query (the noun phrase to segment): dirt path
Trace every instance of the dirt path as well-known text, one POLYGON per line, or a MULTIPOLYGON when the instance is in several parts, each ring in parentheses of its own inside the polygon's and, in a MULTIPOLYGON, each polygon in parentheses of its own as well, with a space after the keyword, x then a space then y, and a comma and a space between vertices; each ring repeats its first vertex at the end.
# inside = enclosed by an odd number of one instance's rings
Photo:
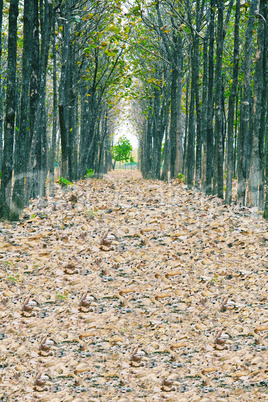
POLYGON ((186 190, 183 184, 142 180, 139 171, 115 171, 102 180, 91 180, 80 182, 64 191, 57 187, 56 198, 36 201, 25 212, 24 219, 17 225, 0 223, 1 304, 0 351, 0 400, 7 401, 181 401, 268 401, 268 354, 267 223, 258 215, 246 209, 230 208, 215 197, 207 198, 200 193, 186 190))

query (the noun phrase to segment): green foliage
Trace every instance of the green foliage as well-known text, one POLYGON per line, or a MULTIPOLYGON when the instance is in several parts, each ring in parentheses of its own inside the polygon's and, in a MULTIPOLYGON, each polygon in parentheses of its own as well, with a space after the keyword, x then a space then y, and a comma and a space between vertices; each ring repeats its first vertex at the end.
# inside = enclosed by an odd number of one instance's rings
POLYGON ((0 170, 0 180, 2 176, 2 172, 0 170))
POLYGON ((91 216, 95 216, 95 213, 91 210, 87 210, 87 213, 91 216))
POLYGON ((57 182, 58 183, 63 187, 67 187, 69 185, 73 185, 73 183, 69 181, 65 178, 61 177, 60 176, 57 182))
POLYGON ((13 281, 13 283, 18 281, 19 277, 19 274, 14 275, 16 276, 9 275, 8 278, 12 283, 13 281))
POLYGON ((121 136, 123 137, 120 137, 116 145, 112 147, 112 156, 115 161, 123 162, 127 162, 131 160, 131 158, 133 159, 131 155, 132 150, 133 150, 130 142, 125 136, 121 136))
POLYGON ((183 181, 184 183, 185 181, 185 177, 182 173, 178 173, 177 179, 178 177, 178 179, 183 181))
POLYGON ((60 300, 65 300, 66 298, 67 297, 61 294, 57 293, 56 292, 56 297, 60 300))
POLYGON ((94 170, 92 169, 87 169, 87 172, 85 176, 83 177, 88 178, 92 178, 94 175, 94 170))

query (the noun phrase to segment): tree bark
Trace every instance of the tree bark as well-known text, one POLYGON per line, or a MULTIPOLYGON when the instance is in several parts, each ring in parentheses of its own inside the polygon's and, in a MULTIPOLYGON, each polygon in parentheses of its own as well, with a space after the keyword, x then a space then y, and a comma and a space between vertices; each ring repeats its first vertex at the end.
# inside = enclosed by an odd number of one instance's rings
POLYGON ((71 19, 70 10, 70 0, 68 0, 62 5, 63 29, 62 59, 61 74, 59 90, 59 121, 61 140, 62 157, 61 176, 68 179, 68 119, 67 107, 68 105, 67 101, 69 93, 66 93, 67 86, 68 72, 69 51, 70 41, 70 17, 71 19))
POLYGON ((16 156, 14 164, 14 174, 15 180, 13 189, 11 213, 10 219, 14 220, 18 220, 21 212, 24 206, 24 183, 27 173, 27 166, 25 157, 29 151, 27 147, 29 143, 28 136, 29 138, 29 96, 31 72, 32 35, 33 25, 32 27, 33 17, 33 4, 31 0, 24 0, 24 14, 23 18, 24 20, 23 35, 24 39, 23 44, 22 71, 22 89, 21 94, 20 117, 20 123, 19 132, 16 132, 16 153, 15 151, 16 156))
POLYGON ((203 142, 201 124, 201 112, 199 90, 199 63, 200 65, 199 58, 199 36, 198 34, 201 28, 202 10, 203 6, 200 8, 200 0, 196 0, 196 32, 194 35, 193 43, 194 59, 195 66, 194 70, 195 74, 194 80, 195 92, 195 98, 196 120, 196 144, 195 167, 196 172, 195 175, 195 185, 199 190, 200 186, 201 177, 202 157, 202 144, 203 142))
POLYGON ((33 14, 32 47, 31 69, 30 92, 30 126, 29 135, 27 138, 27 153, 26 157, 27 171, 27 175, 25 191, 25 204, 27 205, 31 197, 37 196, 37 191, 36 186, 34 189, 34 183, 36 183, 34 176, 34 170, 37 164, 36 156, 35 152, 36 148, 36 143, 38 140, 36 126, 37 128, 38 114, 41 112, 39 108, 40 75, 40 58, 39 35, 39 23, 38 0, 33 0, 33 14))
POLYGON ((52 197, 54 194, 54 178, 55 166, 56 148, 57 126, 57 115, 58 117, 57 108, 57 65, 56 42, 56 35, 55 31, 56 27, 55 22, 55 12, 53 12, 52 17, 52 41, 53 63, 53 121, 52 136, 50 152, 49 173, 49 192, 52 197))
POLYGON ((9 10, 9 19, 8 42, 8 64, 7 75, 6 110, 4 128, 4 138, 3 161, 1 184, 0 205, 0 217, 9 219, 11 198, 12 181, 13 161, 14 130, 16 103, 16 73, 17 51, 17 29, 18 7, 18 0, 11 0, 9 10))
POLYGON ((229 205, 232 201, 232 185, 234 153, 234 146, 233 142, 234 136, 233 132, 234 128, 234 119, 235 105, 237 93, 238 76, 239 60, 239 33, 240 11, 240 0, 236 0, 235 28, 234 37, 233 65, 233 77, 232 82, 231 93, 229 98, 228 115, 228 131, 227 154, 227 174, 226 187, 225 202, 229 205))
POLYGON ((204 193, 206 190, 206 179, 207 157, 207 135, 206 137, 207 129, 207 125, 208 103, 208 49, 209 27, 208 26, 206 33, 203 43, 203 77, 202 88, 203 86, 202 93, 202 112, 201 128, 203 143, 203 156, 202 173, 201 188, 204 193))
POLYGON ((213 165, 213 155, 214 151, 213 138, 213 114, 214 110, 213 93, 214 71, 214 24, 215 14, 214 10, 215 4, 215 0, 210 0, 210 11, 209 36, 209 66, 208 89, 208 107, 207 130, 207 148, 206 165, 207 163, 206 172, 206 194, 209 195, 212 193, 212 187, 213 165))
POLYGON ((245 48, 246 50, 245 54, 244 67, 244 74, 243 95, 241 113, 241 121, 238 142, 238 181, 237 200, 239 205, 245 205, 246 181, 246 151, 247 153, 246 145, 248 141, 249 108, 250 107, 251 87, 251 57, 252 51, 253 33, 253 29, 255 18, 255 13, 257 5, 257 0, 252 0, 249 11, 249 15, 246 32, 245 48))
POLYGON ((222 61, 223 51, 224 35, 223 26, 224 4, 224 0, 217 0, 218 13, 217 30, 217 55, 215 75, 215 139, 215 163, 216 169, 214 172, 214 193, 216 189, 219 198, 223 198, 223 147, 222 128, 223 122, 222 99, 222 61))
POLYGON ((264 25, 264 43, 263 66, 263 81, 262 104, 261 110, 260 133, 260 157, 261 171, 259 187, 259 209, 260 211, 264 210, 265 206, 265 182, 266 184, 266 190, 268 195, 268 137, 268 74, 268 28, 267 24, 268 12, 268 3, 265 2, 263 11, 263 15, 266 22, 264 25), (263 143, 265 138, 265 144, 263 143))
POLYGON ((0 0, 0 172, 2 168, 3 148, 3 96, 2 81, 1 76, 2 78, 2 31, 3 11, 3 0, 0 0))
MULTIPOLYGON (((257 46, 257 50, 255 62, 254 96, 253 111, 253 136, 251 153, 250 162, 249 175, 247 199, 247 205, 250 207, 254 207, 258 206, 259 185, 259 181, 261 173, 260 156, 260 127, 262 110, 263 80, 263 66, 264 44, 264 22, 262 18, 259 18, 258 23, 257 46)), ((261 0, 259 9, 261 15, 263 15, 264 7, 264 1, 261 0)))
POLYGON ((187 170, 186 179, 186 183, 189 187, 193 186, 194 177, 195 157, 195 117, 194 113, 195 95, 195 78, 196 74, 195 70, 196 66, 195 64, 194 49, 191 49, 191 61, 192 59, 191 68, 191 85, 190 96, 189 119, 189 123, 187 143, 187 164, 186 166, 187 170))

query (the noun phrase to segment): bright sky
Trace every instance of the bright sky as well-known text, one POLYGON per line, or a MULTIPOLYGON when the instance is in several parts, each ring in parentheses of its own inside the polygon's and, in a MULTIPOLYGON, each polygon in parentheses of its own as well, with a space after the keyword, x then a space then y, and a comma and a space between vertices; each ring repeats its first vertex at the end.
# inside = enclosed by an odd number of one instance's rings
POLYGON ((138 140, 135 134, 135 132, 131 122, 127 121, 123 121, 118 127, 115 132, 114 142, 117 142, 118 138, 124 135, 130 140, 133 150, 136 149, 138 149, 138 140))
POLYGON ((130 141, 134 151, 138 149, 138 139, 135 132, 135 128, 132 123, 129 117, 128 116, 130 113, 130 105, 128 105, 122 102, 120 106, 120 113, 118 117, 117 126, 115 130, 115 133, 114 142, 117 142, 118 138, 121 136, 125 135, 130 141))

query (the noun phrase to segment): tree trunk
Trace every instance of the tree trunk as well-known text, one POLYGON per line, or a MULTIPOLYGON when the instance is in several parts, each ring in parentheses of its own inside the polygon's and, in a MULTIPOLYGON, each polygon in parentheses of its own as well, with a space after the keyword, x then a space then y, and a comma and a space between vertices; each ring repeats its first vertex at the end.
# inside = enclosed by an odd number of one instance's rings
POLYGON ((208 41, 209 29, 207 29, 203 44, 203 78, 202 89, 203 87, 202 94, 202 113, 201 128, 203 143, 203 155, 202 176, 201 187, 202 191, 206 192, 206 178, 207 158, 207 135, 206 137, 207 129, 207 123, 208 103, 207 105, 208 100, 207 96, 208 92, 208 70, 207 55, 208 41))
POLYGON ((29 151, 27 148, 28 143, 29 123, 29 95, 31 72, 32 35, 33 4, 31 0, 24 0, 24 18, 23 39, 24 37, 23 46, 22 69, 22 89, 21 94, 20 117, 20 123, 19 132, 16 132, 16 142, 15 146, 16 150, 16 156, 14 164, 14 175, 15 179, 13 191, 11 213, 10 218, 13 220, 18 220, 21 212, 24 206, 24 182, 27 172, 27 167, 25 157, 29 151))
POLYGON ((215 159, 216 171, 214 171, 214 182, 215 180, 214 190, 218 189, 217 190, 218 198, 223 198, 223 147, 222 128, 223 122, 222 99, 222 59, 223 51, 224 35, 223 26, 224 4, 224 0, 217 0, 218 11, 217 34, 217 55, 215 77, 215 141, 215 159))
MULTIPOLYGON (((254 207, 258 206, 258 194, 259 180, 261 172, 260 157, 260 127, 262 110, 263 78, 263 66, 264 44, 264 22, 262 18, 259 18, 258 23, 257 46, 257 50, 255 64, 254 94, 253 115, 253 136, 251 154, 250 160, 249 177, 247 199, 247 205, 250 207, 254 207)), ((264 9, 264 1, 261 0, 260 5, 260 14, 263 15, 264 9)))
POLYGON ((67 164, 68 168, 68 177, 71 182, 74 178, 73 167, 73 158, 75 138, 76 127, 75 126, 75 104, 76 94, 74 89, 75 85, 75 80, 74 82, 75 77, 74 73, 75 69, 75 52, 74 45, 70 42, 69 51, 68 74, 68 98, 69 102, 68 113, 68 147, 67 151, 68 155, 67 154, 68 162, 67 164))
POLYGON ((6 95, 6 111, 4 129, 4 139, 3 162, 1 183, 0 206, 0 217, 9 219, 12 183, 13 159, 14 133, 15 114, 16 106, 16 73, 17 51, 17 29, 18 7, 18 0, 11 0, 9 10, 9 19, 8 42, 7 90, 6 95))
POLYGON ((3 0, 0 0, 0 172, 2 168, 3 147, 3 98, 2 81, 1 76, 2 78, 2 31, 3 11, 3 0))
POLYGON ((199 36, 198 34, 201 28, 202 8, 200 8, 200 0, 196 0, 196 32, 194 35, 193 45, 194 49, 193 48, 194 54, 194 62, 195 64, 194 69, 195 75, 194 79, 195 93, 195 98, 196 120, 196 145, 195 168, 196 172, 195 175, 195 185, 199 190, 200 186, 201 177, 202 157, 202 144, 203 140, 202 140, 201 117, 201 112, 199 90, 199 36))
POLYGON ((193 185, 194 178, 195 156, 195 117, 194 113, 195 95, 195 78, 196 74, 195 69, 195 65, 194 48, 191 51, 191 59, 192 61, 191 66, 192 70, 191 75, 191 83, 189 117, 188 141, 187 142, 187 163, 186 167, 187 171, 186 178, 186 184, 190 187, 194 186, 193 185))
POLYGON ((177 66, 177 62, 175 67, 174 64, 172 68, 171 83, 171 111, 170 134, 170 179, 174 178, 176 174, 175 170, 176 166, 176 159, 177 149, 176 142, 178 134, 178 78, 179 76, 177 66))
POLYGON ((214 66, 214 23, 215 15, 214 10, 215 4, 215 0, 211 0, 210 5, 211 13, 210 17, 209 30, 209 67, 208 90, 208 107, 207 130, 207 152, 206 161, 207 165, 206 170, 206 194, 210 195, 212 191, 213 159, 214 148, 213 143, 213 111, 214 107, 213 96, 213 88, 214 66))
POLYGON ((47 72, 48 60, 51 36, 52 18, 53 11, 52 7, 52 3, 45 0, 43 5, 43 0, 40 5, 41 33, 41 57, 40 59, 41 63, 40 98, 41 118, 39 126, 40 127, 41 147, 40 153, 41 155, 40 171, 38 175, 39 177, 38 183, 39 187, 38 195, 45 196, 46 192, 46 180, 48 168, 48 150, 47 127, 47 110, 45 101, 46 101, 47 72))
MULTIPOLYGON (((259 188, 259 209, 260 211, 264 210, 265 192, 265 170, 268 178, 268 157, 265 158, 265 146, 268 148, 268 106, 267 108, 268 100, 268 28, 267 24, 268 12, 268 3, 265 2, 263 11, 263 15, 265 19, 266 23, 264 26, 264 43, 263 66, 263 80, 262 103, 261 110, 260 133, 259 148, 260 158, 260 162, 261 170, 259 188), (265 164, 265 160, 266 158, 266 167, 265 164), (263 143, 265 138, 265 144, 263 143)), ((268 179, 266 182, 266 188, 268 188, 268 179)))
POLYGON ((61 176, 65 178, 67 178, 67 159, 68 161, 67 154, 67 132, 66 128, 65 117, 64 108, 62 103, 61 102, 58 106, 59 110, 59 122, 61 138, 61 151, 62 149, 61 156, 62 161, 61 172, 61 176))
POLYGON ((185 176, 187 173, 187 151, 189 124, 189 102, 190 82, 190 75, 188 72, 186 80, 186 97, 185 104, 186 102, 185 111, 185 133, 184 138, 183 157, 183 167, 182 172, 185 176))
POLYGON ((228 127, 227 160, 227 174, 226 187, 225 202, 229 205, 232 201, 232 185, 234 153, 234 146, 233 142, 234 134, 233 136, 234 124, 234 119, 235 105, 237 93, 238 76, 239 60, 239 33, 240 11, 240 0, 236 0, 235 28, 234 37, 233 67, 233 77, 232 82, 231 93, 229 98, 228 115, 228 127))
POLYGON ((56 147, 57 125, 57 114, 58 116, 57 109, 57 65, 56 42, 56 37, 55 28, 56 30, 55 21, 55 12, 53 12, 52 17, 52 41, 53 63, 53 121, 52 136, 50 152, 49 173, 49 192, 52 197, 54 194, 54 177, 55 167, 56 147))
POLYGON ((70 1, 68 0, 62 5, 63 29, 62 59, 61 74, 59 90, 59 121, 61 140, 62 157, 61 176, 68 179, 68 116, 67 108, 68 104, 68 95, 67 91, 68 67, 69 52, 70 40, 70 1))
POLYGON ((183 131, 181 103, 182 103, 182 96, 183 82, 182 84, 183 76, 183 58, 182 39, 181 35, 178 35, 176 45, 176 50, 178 54, 178 61, 177 65, 178 71, 178 79, 177 102, 177 115, 178 121, 177 126, 176 149, 175 173, 175 177, 180 173, 182 173, 183 167, 183 131))
POLYGON ((247 153, 246 145, 248 141, 249 108, 250 107, 251 87, 251 57, 252 51, 253 33, 253 29, 255 18, 255 13, 257 5, 257 0, 252 0, 249 11, 249 15, 246 32, 245 48, 246 50, 245 54, 244 67, 244 74, 243 95, 241 113, 241 121, 238 142, 238 183, 237 200, 239 205, 245 205, 246 181, 246 151, 247 153))
POLYGON ((33 0, 33 14, 32 47, 31 69, 30 92, 30 125, 29 136, 27 136, 27 154, 26 158, 27 170, 27 175, 25 193, 25 204, 27 205, 31 196, 37 196, 37 189, 33 186, 36 181, 33 174, 38 161, 35 158, 35 154, 37 138, 37 132, 36 128, 37 126, 38 116, 40 113, 39 102, 40 80, 40 69, 39 34, 39 21, 38 4, 38 0, 33 0))

